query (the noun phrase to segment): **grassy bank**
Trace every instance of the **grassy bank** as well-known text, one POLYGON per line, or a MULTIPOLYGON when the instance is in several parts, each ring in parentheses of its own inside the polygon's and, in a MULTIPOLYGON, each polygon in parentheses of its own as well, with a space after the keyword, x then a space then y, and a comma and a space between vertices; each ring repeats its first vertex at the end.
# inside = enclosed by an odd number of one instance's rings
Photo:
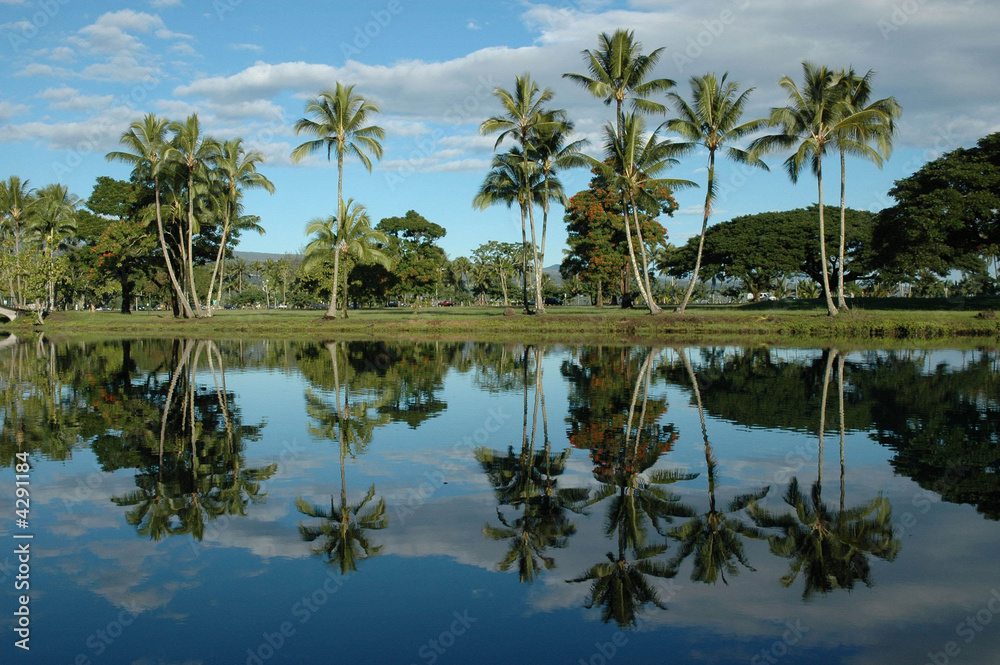
POLYGON ((208 319, 187 320, 175 319, 165 312, 138 312, 128 316, 112 312, 53 312, 42 327, 19 321, 2 325, 10 331, 44 330, 49 336, 119 336, 168 337, 188 336, 209 338, 276 337, 303 339, 437 339, 446 340, 580 342, 708 342, 805 343, 841 340, 881 344, 895 340, 908 343, 993 344, 1000 341, 1000 319, 982 318, 980 313, 1000 308, 1000 299, 959 300, 905 299, 867 299, 854 301, 851 312, 828 318, 823 305, 814 301, 790 301, 726 307, 698 306, 681 315, 668 311, 655 318, 640 310, 551 307, 545 316, 504 316, 500 308, 409 308, 351 311, 348 320, 323 320, 323 311, 266 310, 221 310, 208 319))

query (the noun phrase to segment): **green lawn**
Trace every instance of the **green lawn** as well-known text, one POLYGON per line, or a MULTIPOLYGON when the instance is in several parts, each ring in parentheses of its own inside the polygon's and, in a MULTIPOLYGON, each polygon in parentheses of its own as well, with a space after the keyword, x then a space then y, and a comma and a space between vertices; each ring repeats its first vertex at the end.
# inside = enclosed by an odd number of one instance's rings
POLYGON ((1000 308, 999 298, 969 299, 853 299, 852 311, 833 318, 827 316, 822 300, 791 300, 736 306, 694 306, 681 316, 669 310, 654 318, 641 309, 552 306, 545 316, 503 315, 501 307, 395 308, 351 311, 349 319, 323 320, 324 310, 218 310, 212 318, 195 320, 174 319, 168 312, 137 312, 129 316, 113 312, 53 312, 42 327, 24 321, 2 324, 10 331, 43 330, 48 336, 186 336, 224 338, 277 336, 301 339, 433 339, 494 341, 601 342, 707 342, 801 343, 843 340, 862 345, 902 339, 903 343, 993 344, 1000 340, 1000 319, 980 318, 979 313, 1000 308))

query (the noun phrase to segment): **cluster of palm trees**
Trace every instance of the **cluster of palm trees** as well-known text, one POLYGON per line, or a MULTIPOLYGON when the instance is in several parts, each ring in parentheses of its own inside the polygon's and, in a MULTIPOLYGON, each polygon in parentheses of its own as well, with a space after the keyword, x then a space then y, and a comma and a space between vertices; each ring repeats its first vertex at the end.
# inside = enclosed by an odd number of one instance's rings
POLYGON ((620 29, 611 34, 601 33, 597 50, 583 50, 588 73, 564 75, 616 110, 614 119, 603 128, 602 160, 581 154, 585 141, 567 142, 573 127, 562 110, 545 108, 554 96, 550 89, 540 89, 528 74, 516 77, 513 90, 495 90, 504 112, 483 122, 480 129, 483 134, 499 133, 496 149, 509 137, 515 145, 494 157, 493 166, 473 201, 479 209, 497 203, 520 206, 523 243, 531 249, 538 314, 545 310, 541 296, 541 269, 544 256, 547 215, 550 201, 566 201, 555 171, 560 168, 588 165, 621 194, 622 219, 634 281, 651 314, 660 313, 650 282, 650 251, 643 238, 638 212, 644 203, 655 202, 655 192, 665 187, 671 190, 694 186, 694 182, 663 177, 664 172, 677 163, 677 158, 701 146, 707 153, 707 182, 701 236, 694 272, 677 311, 684 312, 698 283, 704 236, 717 194, 716 158, 721 154, 738 163, 767 170, 761 156, 777 149, 794 149, 784 166, 794 183, 808 160, 818 181, 822 262, 826 267, 822 183, 822 157, 833 148, 841 157, 841 233, 837 307, 833 303, 829 281, 824 270, 824 288, 831 316, 845 308, 843 269, 846 154, 867 159, 880 166, 890 153, 900 106, 892 97, 871 101, 873 71, 861 76, 852 69, 836 71, 804 63, 804 83, 801 88, 785 75, 778 83, 789 95, 789 105, 771 110, 770 117, 743 121, 743 114, 753 88, 741 91, 738 82, 711 72, 690 80, 690 102, 671 90, 676 82, 651 75, 664 49, 657 48, 646 55, 631 31, 620 29), (676 110, 676 116, 647 131, 646 116, 667 114, 667 106, 653 98, 661 93, 676 110), (536 231, 533 210, 537 204, 544 210, 540 241, 536 231), (778 128, 777 133, 760 136, 743 148, 737 144, 769 128, 778 128), (664 129, 677 133, 681 142, 660 136, 664 129))
POLYGON ((62 269, 57 252, 76 235, 76 212, 80 204, 79 198, 69 193, 65 185, 53 184, 37 189, 31 188, 28 180, 13 175, 4 181, 0 181, 0 238, 6 250, 0 256, 0 270, 5 276, 9 303, 23 308, 29 299, 39 305, 43 299, 48 310, 55 307, 55 285, 62 269))
POLYGON ((147 214, 155 221, 159 243, 176 310, 186 318, 212 316, 214 293, 221 293, 224 281, 226 247, 234 233, 249 230, 264 233, 257 218, 243 213, 242 195, 248 189, 262 189, 272 194, 275 186, 257 169, 265 160, 260 152, 246 149, 242 138, 219 141, 203 132, 196 113, 181 122, 172 122, 148 113, 144 118, 131 124, 119 140, 124 150, 109 152, 106 159, 132 165, 132 179, 153 183, 154 202, 147 214), (219 237, 212 271, 203 307, 195 281, 195 238, 210 227, 218 228, 219 237))

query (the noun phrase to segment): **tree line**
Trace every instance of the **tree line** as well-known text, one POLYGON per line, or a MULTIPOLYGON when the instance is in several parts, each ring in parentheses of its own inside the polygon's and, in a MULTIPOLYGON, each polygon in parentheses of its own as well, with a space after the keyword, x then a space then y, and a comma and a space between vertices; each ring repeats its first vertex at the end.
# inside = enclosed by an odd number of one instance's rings
MULTIPOLYGON (((987 262, 996 259, 997 135, 931 162, 888 192, 898 203, 875 216, 848 209, 846 198, 847 155, 881 166, 891 153, 901 107, 892 96, 874 100, 873 73, 803 63, 801 84, 786 75, 777 81, 789 101, 762 118, 743 118, 751 93, 726 73, 691 77, 688 97, 676 93, 676 82, 653 74, 664 48, 646 52, 630 30, 599 34, 597 49, 582 51, 586 72, 563 74, 615 111, 603 129, 599 158, 586 154, 566 111, 553 106, 554 93, 525 73, 515 77, 513 88, 493 90, 501 111, 480 123, 480 133, 496 137, 492 165, 471 201, 476 209, 502 204, 520 211, 521 243, 486 242, 468 256, 450 261, 436 243, 446 230, 414 212, 374 224, 364 204, 344 194, 344 162, 354 158, 370 172, 383 153, 384 129, 374 123, 380 106, 341 81, 308 101, 293 131, 309 137, 291 152, 293 163, 324 151, 337 169, 337 211, 306 222, 306 252, 291 281, 297 300, 329 300, 326 317, 346 316, 348 303, 418 302, 451 297, 482 302, 520 303, 526 312, 541 314, 553 289, 543 269, 551 204, 564 205, 569 249, 560 267, 568 292, 589 293, 600 306, 608 294, 630 307, 636 297, 654 315, 670 299, 682 313, 708 279, 737 279, 755 295, 779 280, 815 280, 831 317, 843 309, 855 282, 884 286, 914 279, 933 284, 957 268, 977 278, 983 291, 992 288, 987 262), (782 167, 794 183, 807 166, 817 181, 817 204, 806 211, 748 216, 708 227, 720 189, 715 163, 721 158, 766 171, 765 156, 776 151, 791 151, 782 167), (701 233, 684 247, 669 246, 661 218, 677 210, 676 191, 699 184, 666 176, 679 158, 699 149, 708 157, 701 233), (840 200, 837 209, 824 204, 823 157, 839 157, 840 200), (587 166, 594 173, 588 189, 568 198, 559 177, 561 170, 587 166), (688 280, 685 288, 656 282, 655 273, 688 280), (667 117, 654 128, 650 118, 667 117), (812 215, 813 229, 802 225, 812 215)), ((218 140, 204 133, 195 114, 178 123, 149 114, 129 126, 109 160, 133 166, 128 183, 101 177, 85 207, 60 184, 35 190, 15 175, 0 185, 0 212, 3 234, 2 281, 9 303, 80 306, 120 296, 125 313, 137 288, 166 300, 177 317, 211 316, 231 289, 226 266, 242 232, 264 230, 260 219, 242 208, 246 190, 275 188, 259 170, 264 155, 245 146, 243 139, 218 140)))

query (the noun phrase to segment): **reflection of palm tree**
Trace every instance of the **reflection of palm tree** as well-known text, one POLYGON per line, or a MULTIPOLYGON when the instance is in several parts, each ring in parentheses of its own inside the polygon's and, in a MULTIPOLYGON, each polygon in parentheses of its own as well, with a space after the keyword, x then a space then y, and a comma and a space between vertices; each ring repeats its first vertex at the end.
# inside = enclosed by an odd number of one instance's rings
MULTIPOLYGON (((753 502, 747 511, 758 527, 779 529, 782 534, 769 537, 771 553, 790 560, 790 570, 781 580, 784 586, 789 586, 804 571, 805 585, 802 597, 807 598, 816 591, 826 593, 838 588, 852 589, 859 580, 867 586, 872 586, 869 556, 875 556, 888 561, 894 560, 900 548, 900 542, 894 537, 890 502, 881 495, 862 505, 851 509, 844 509, 843 467, 841 474, 840 511, 831 510, 822 500, 823 445, 828 387, 837 350, 831 348, 827 353, 821 400, 817 478, 807 499, 800 490, 797 478, 793 478, 782 499, 794 510, 790 513, 775 515, 753 502)), ((843 461, 843 386, 841 369, 841 456, 843 461)))
MULTIPOLYGON (((330 510, 308 503, 300 496, 295 503, 298 510, 305 515, 324 519, 319 525, 300 524, 299 529, 303 539, 309 543, 324 538, 323 542, 313 552, 326 554, 328 562, 338 564, 341 574, 357 570, 357 559, 370 557, 380 553, 382 546, 373 544, 366 535, 366 531, 385 529, 388 523, 384 499, 380 498, 374 505, 369 506, 375 496, 374 483, 369 489, 364 499, 355 504, 349 504, 347 496, 345 458, 352 444, 357 446, 370 440, 370 431, 352 426, 352 408, 348 400, 348 389, 345 384, 343 407, 340 402, 339 343, 330 342, 326 345, 332 359, 336 405, 335 414, 327 405, 309 392, 307 396, 309 414, 319 419, 322 425, 319 429, 310 428, 312 433, 337 438, 340 455, 340 474, 341 478, 340 507, 337 506, 335 497, 331 496, 330 510)), ((361 421, 365 421, 364 413, 368 410, 367 405, 360 405, 361 421)), ((358 412, 359 406, 354 404, 354 410, 358 412)))
POLYGON ((814 483, 809 499, 801 493, 797 478, 793 478, 783 498, 792 509, 791 513, 775 515, 755 504, 751 505, 748 512, 759 527, 780 529, 781 534, 770 538, 770 550, 776 555, 790 560, 789 572, 780 579, 784 587, 789 587, 802 572, 805 580, 803 598, 807 598, 817 591, 824 593, 840 588, 851 590, 858 581, 872 587, 870 555, 892 562, 900 549, 899 540, 893 537, 890 502, 880 495, 863 505, 841 512, 835 512, 822 502, 820 482, 814 483))
POLYGON ((498 507, 497 514, 501 526, 484 525, 483 534, 494 540, 511 540, 508 552, 498 565, 500 570, 507 572, 516 562, 521 582, 532 582, 541 568, 550 569, 555 567, 555 559, 544 554, 547 549, 565 547, 569 537, 576 532, 576 525, 567 519, 566 511, 579 512, 589 492, 581 488, 558 488, 555 478, 563 473, 570 454, 568 449, 556 456, 551 453, 544 399, 542 361, 544 350, 536 347, 534 351, 535 363, 535 400, 530 437, 528 430, 528 348, 522 355, 523 413, 522 449, 518 455, 511 446, 504 455, 485 448, 476 449, 476 456, 492 484, 499 504, 520 507, 522 512, 515 520, 509 520, 498 507), (534 451, 539 410, 542 414, 544 451, 534 451))
POLYGON ((733 515, 748 507, 751 503, 761 499, 769 492, 769 487, 733 498, 723 512, 717 509, 715 480, 717 467, 708 438, 700 390, 697 379, 686 352, 682 350, 679 352, 691 382, 698 409, 704 443, 710 501, 708 513, 696 515, 669 534, 681 542, 681 550, 671 563, 674 568, 689 556, 694 553, 694 568, 691 576, 693 580, 715 584, 720 577, 727 584, 726 573, 736 576, 739 571, 736 562, 751 570, 755 570, 746 559, 741 537, 764 539, 763 532, 747 524, 733 515))
MULTIPOLYGON (((382 546, 373 544, 368 538, 365 532, 372 529, 379 530, 388 526, 384 499, 380 498, 372 507, 367 506, 375 497, 375 485, 371 486, 363 500, 355 504, 347 504, 346 485, 342 484, 339 508, 332 496, 329 511, 319 506, 310 504, 300 497, 296 501, 296 508, 306 516, 323 518, 323 522, 317 526, 300 525, 299 529, 304 540, 312 542, 323 537, 323 543, 313 551, 325 554, 329 562, 338 564, 341 574, 357 570, 357 559, 374 556, 381 551, 382 546)), ((342 482, 344 478, 343 467, 344 458, 341 454, 342 482)))
MULTIPOLYGON (((650 427, 644 424, 654 352, 650 351, 637 375, 625 428, 625 436, 613 452, 610 467, 603 465, 595 469, 595 476, 603 483, 587 506, 609 499, 604 532, 610 537, 617 533, 618 552, 607 552, 608 563, 598 563, 570 582, 592 581, 587 607, 602 605, 602 619, 607 622, 613 618, 620 627, 635 625, 637 614, 647 602, 666 609, 647 577, 673 578, 676 574, 676 567, 655 558, 666 551, 668 543, 651 544, 647 542, 647 522, 661 535, 668 535, 662 530, 661 521, 670 523, 674 517, 690 517, 694 512, 679 502, 679 497, 667 492, 662 486, 682 480, 694 479, 696 475, 670 470, 648 471, 656 462, 666 446, 658 437, 655 422, 650 427), (644 394, 635 427, 640 390, 644 394), (642 433, 649 434, 647 442, 640 443, 642 433)), ((669 442, 673 440, 672 431, 665 427, 669 442)))

